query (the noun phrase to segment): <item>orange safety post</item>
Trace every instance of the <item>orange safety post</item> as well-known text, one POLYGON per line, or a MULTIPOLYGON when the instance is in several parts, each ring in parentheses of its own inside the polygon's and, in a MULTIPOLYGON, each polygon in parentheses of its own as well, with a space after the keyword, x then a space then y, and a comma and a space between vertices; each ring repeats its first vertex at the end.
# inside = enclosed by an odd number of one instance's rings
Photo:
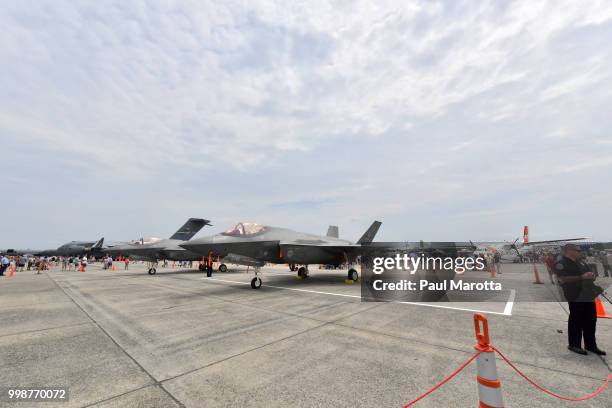
POLYGON ((485 316, 481 314, 475 314, 474 319, 475 333, 477 341, 475 348, 479 353, 476 358, 477 364, 477 380, 480 404, 479 407, 484 408, 500 408, 504 407, 501 389, 501 382, 499 379, 496 366, 495 353, 493 348, 490 344, 488 322, 485 316))

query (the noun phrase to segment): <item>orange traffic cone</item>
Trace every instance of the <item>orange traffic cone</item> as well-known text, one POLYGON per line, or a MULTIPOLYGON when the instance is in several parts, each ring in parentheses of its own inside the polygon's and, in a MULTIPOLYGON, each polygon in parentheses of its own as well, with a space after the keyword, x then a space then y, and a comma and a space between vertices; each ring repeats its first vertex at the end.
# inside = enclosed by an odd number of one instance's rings
POLYGON ((497 277, 495 265, 493 264, 491 264, 490 269, 491 278, 495 278, 497 277))
POLYGON ((116 267, 113 263, 112 267, 112 271, 116 271, 116 267))
POLYGON ((85 272, 85 269, 83 265, 82 264, 79 268, 79 272, 85 272))
POLYGON ((540 279, 540 278, 535 262, 533 265, 533 269, 535 278, 535 282, 532 283, 536 284, 543 284, 543 283, 540 279))
POLYGON ((598 296, 595 300, 597 318, 608 318, 612 319, 612 315, 610 315, 606 314, 605 309, 603 303, 598 296))
POLYGON ((12 278, 14 275, 15 271, 15 267, 13 266, 11 266, 9 273, 9 278, 12 278))

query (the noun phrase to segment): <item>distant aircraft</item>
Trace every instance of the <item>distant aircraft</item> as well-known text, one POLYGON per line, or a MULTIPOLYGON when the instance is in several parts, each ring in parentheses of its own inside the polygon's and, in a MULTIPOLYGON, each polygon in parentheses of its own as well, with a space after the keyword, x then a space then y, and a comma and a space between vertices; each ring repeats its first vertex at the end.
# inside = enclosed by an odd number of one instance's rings
POLYGON ((104 238, 97 241, 72 241, 62 245, 55 249, 38 250, 26 249, 7 249, 0 252, 1 253, 11 256, 28 255, 43 256, 47 256, 51 257, 56 256, 79 256, 88 254, 100 249, 103 246, 104 238))
POLYGON ((561 245, 567 242, 583 240, 588 239, 583 237, 579 238, 573 238, 538 241, 529 241, 529 230, 528 226, 524 226, 522 243, 518 243, 519 239, 518 237, 513 243, 505 242, 487 242, 475 243, 476 249, 473 253, 478 254, 484 254, 490 252, 499 254, 502 262, 510 262, 512 263, 521 262, 525 254, 534 247, 552 247, 561 245))
MULTIPOLYGON (((202 258, 197 254, 180 247, 179 244, 184 242, 190 239, 206 225, 211 225, 209 220, 198 218, 189 218, 186 223, 182 226, 168 239, 154 239, 147 243, 142 239, 137 243, 118 245, 102 249, 104 253, 114 256, 128 256, 136 259, 149 261, 154 263, 161 259, 165 259, 177 261, 193 261, 202 258)), ((152 275, 156 273, 156 268, 153 264, 147 272, 152 275)))
MULTIPOLYGON (((328 236, 322 236, 299 232, 288 229, 251 223, 241 222, 225 232, 213 236, 200 238, 179 244, 183 248, 201 255, 211 257, 227 257, 238 256, 252 259, 256 261, 280 264, 284 263, 302 265, 296 273, 301 277, 308 277, 308 264, 317 264, 338 265, 348 262, 354 262, 361 253, 362 244, 368 244, 372 242, 382 222, 375 221, 356 243, 330 236, 335 234, 334 228, 328 229, 328 236)), ((260 268, 255 268, 255 276, 251 282, 251 287, 257 289, 261 287, 262 281, 258 274, 260 268)), ((358 280, 358 272, 352 268, 348 272, 348 278, 354 281, 358 280)))

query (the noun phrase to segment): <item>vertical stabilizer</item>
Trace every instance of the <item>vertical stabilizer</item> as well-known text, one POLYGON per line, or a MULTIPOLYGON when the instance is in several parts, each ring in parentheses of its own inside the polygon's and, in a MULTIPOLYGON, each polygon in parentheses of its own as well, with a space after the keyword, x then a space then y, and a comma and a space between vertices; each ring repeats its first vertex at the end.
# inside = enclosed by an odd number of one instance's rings
POLYGON ((330 225, 328 228, 326 236, 329 237, 335 238, 339 238, 339 228, 338 226, 330 225))
POLYGON ((180 240, 186 241, 190 239, 206 225, 210 225, 210 221, 205 219, 197 218, 191 218, 169 238, 171 239, 180 240))
POLYGON ((357 244, 368 244, 372 242, 378 231, 382 223, 378 221, 374 221, 368 229, 357 242, 357 244))

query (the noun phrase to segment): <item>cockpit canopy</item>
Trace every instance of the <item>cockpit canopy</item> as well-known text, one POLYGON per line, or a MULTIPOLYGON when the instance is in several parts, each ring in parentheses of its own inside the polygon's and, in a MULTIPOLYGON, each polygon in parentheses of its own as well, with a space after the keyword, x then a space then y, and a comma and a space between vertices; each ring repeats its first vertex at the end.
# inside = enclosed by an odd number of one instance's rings
POLYGON ((266 228, 262 225, 254 223, 240 222, 232 228, 228 230, 223 233, 224 235, 235 236, 247 236, 254 235, 263 231, 266 228))

